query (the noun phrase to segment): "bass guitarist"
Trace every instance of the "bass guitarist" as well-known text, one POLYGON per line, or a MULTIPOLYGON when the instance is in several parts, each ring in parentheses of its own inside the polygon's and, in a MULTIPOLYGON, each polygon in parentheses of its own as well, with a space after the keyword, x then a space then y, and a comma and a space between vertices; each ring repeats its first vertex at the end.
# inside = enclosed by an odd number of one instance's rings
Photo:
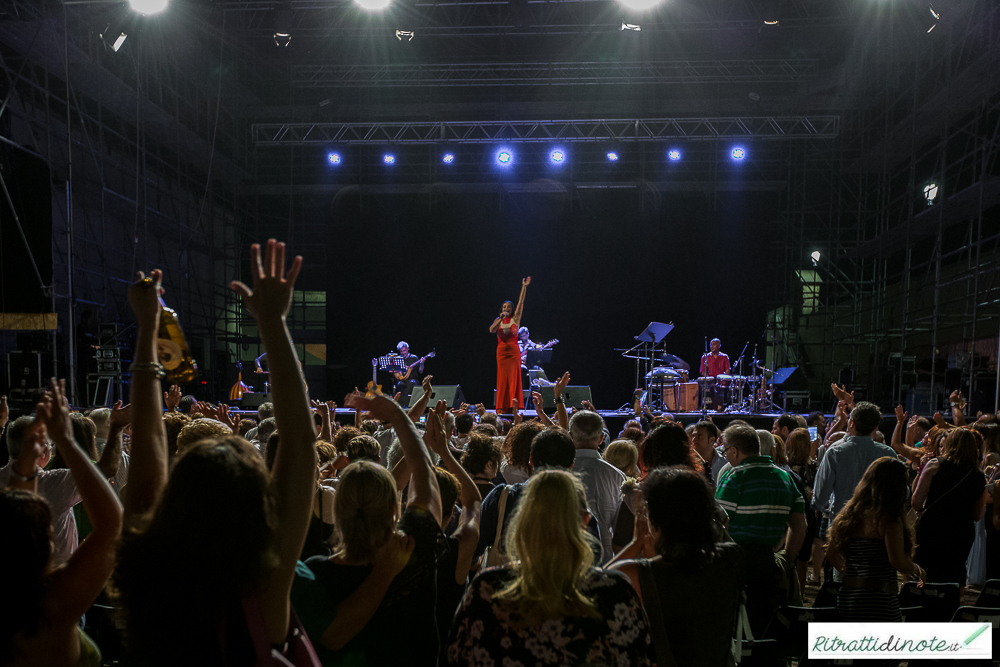
POLYGON ((408 399, 413 388, 420 384, 424 371, 424 362, 428 357, 419 358, 409 352, 409 347, 408 343, 404 341, 400 341, 397 346, 397 350, 401 361, 407 366, 406 370, 393 373, 395 381, 395 392, 402 392, 402 399, 408 399))

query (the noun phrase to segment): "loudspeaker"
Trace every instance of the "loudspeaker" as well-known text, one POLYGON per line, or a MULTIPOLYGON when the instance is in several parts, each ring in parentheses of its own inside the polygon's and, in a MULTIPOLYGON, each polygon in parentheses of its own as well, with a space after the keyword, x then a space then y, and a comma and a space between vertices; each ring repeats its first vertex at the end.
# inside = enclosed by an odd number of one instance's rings
POLYGON ((270 392, 264 392, 258 393, 248 392, 243 394, 242 398, 240 400, 240 407, 247 408, 257 408, 264 403, 272 401, 272 396, 270 392))
MULTIPOLYGON (((565 400, 567 410, 572 407, 583 410, 582 401, 592 401, 591 389, 589 385, 574 386, 570 385, 563 390, 563 396, 565 400)), ((556 408, 554 393, 554 388, 550 386, 540 387, 544 411, 552 411, 556 408)), ((531 401, 530 391, 525 390, 524 404, 527 409, 531 401)))
MULTIPOLYGON (((4 169, 5 181, 24 235, 23 239, 8 205, 4 201, 0 222, 0 237, 5 241, 0 248, 0 275, 3 281, 4 311, 8 313, 52 313, 52 301, 41 286, 31 261, 32 257, 41 276, 41 282, 46 285, 52 284, 53 269, 52 246, 53 219, 52 214, 52 177, 45 161, 17 148, 4 145, 0 149, 0 168, 4 169)), ((65 202, 65 189, 60 185, 62 192, 58 195, 65 202)))
POLYGON ((779 388, 784 390, 797 391, 808 390, 808 383, 803 372, 800 367, 783 367, 776 370, 773 377, 773 384, 776 389, 779 388))
MULTIPOLYGON (((438 401, 443 400, 446 402, 449 408, 458 408, 465 400, 460 385, 441 385, 433 386, 430 399, 427 406, 432 409, 438 401)), ((418 385, 413 388, 409 401, 409 405, 414 405, 424 394, 422 387, 418 385)))

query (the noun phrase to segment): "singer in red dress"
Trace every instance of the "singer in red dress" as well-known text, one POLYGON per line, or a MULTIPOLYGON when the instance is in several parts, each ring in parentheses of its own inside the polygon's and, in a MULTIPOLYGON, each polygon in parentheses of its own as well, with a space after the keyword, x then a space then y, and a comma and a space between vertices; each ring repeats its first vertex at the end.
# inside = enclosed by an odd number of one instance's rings
POLYGON ((521 319, 526 289, 531 280, 530 276, 523 279, 520 295, 516 307, 509 301, 504 302, 501 313, 490 326, 490 333, 496 333, 498 337, 497 356, 497 386, 496 413, 512 413, 523 408, 522 395, 521 366, 520 348, 518 344, 518 330, 521 319))

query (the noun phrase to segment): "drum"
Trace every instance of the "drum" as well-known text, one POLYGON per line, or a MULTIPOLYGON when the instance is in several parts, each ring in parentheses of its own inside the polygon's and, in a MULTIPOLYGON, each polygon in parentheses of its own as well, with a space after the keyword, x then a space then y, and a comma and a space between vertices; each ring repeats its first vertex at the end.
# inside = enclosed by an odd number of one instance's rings
POLYGON ((721 374, 715 377, 716 382, 715 384, 717 388, 721 388, 726 389, 730 387, 734 379, 734 377, 730 375, 721 374))
POLYGON ((716 393, 715 395, 717 378, 709 377, 703 377, 696 380, 699 386, 703 407, 708 410, 717 410, 716 393))
POLYGON ((681 381, 682 377, 678 371, 668 367, 654 367, 652 371, 646 374, 644 378, 648 381, 653 380, 662 380, 663 383, 676 383, 681 381))

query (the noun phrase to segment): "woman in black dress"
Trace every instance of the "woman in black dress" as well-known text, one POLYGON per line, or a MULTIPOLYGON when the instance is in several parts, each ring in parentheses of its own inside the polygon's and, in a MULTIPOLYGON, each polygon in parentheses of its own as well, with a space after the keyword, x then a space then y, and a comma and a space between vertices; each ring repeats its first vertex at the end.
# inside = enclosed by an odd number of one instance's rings
POLYGON ((949 434, 943 446, 943 455, 928 462, 922 471, 911 501, 919 516, 916 528, 916 557, 928 571, 928 581, 940 583, 957 583, 964 587, 967 578, 966 563, 973 544, 975 523, 984 515, 987 496, 985 476, 980 468, 980 445, 976 434, 969 428, 958 428, 949 434))
POLYGON ((901 622, 898 594, 897 572, 924 580, 927 573, 910 557, 913 547, 913 532, 906 519, 907 473, 905 465, 891 457, 882 457, 870 465, 851 498, 830 526, 827 558, 844 577, 838 598, 838 608, 843 621, 888 622, 901 622))

